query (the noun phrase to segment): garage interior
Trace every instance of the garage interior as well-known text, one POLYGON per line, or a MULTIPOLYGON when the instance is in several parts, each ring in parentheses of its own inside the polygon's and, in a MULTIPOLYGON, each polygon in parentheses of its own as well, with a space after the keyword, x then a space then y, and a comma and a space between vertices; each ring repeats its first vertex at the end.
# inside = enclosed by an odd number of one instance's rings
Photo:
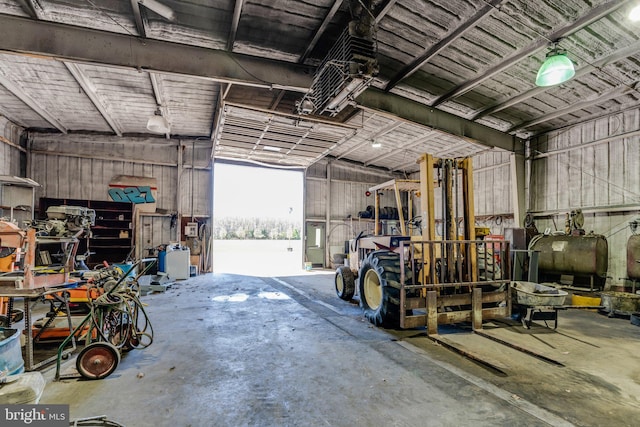
POLYGON ((640 407, 640 369, 637 362, 640 315, 640 27, 639 1, 409 0, 129 0, 0 0, 0 314, 4 325, 0 353, 0 403, 66 406, 66 420, 106 416, 79 425, 481 425, 636 425, 640 407), (219 165, 240 165, 303 172, 304 180, 299 273, 274 275, 218 273, 214 249, 214 185, 214 172, 219 165), (532 292, 541 304, 519 300, 532 292), (132 311, 112 310, 120 303, 132 311))

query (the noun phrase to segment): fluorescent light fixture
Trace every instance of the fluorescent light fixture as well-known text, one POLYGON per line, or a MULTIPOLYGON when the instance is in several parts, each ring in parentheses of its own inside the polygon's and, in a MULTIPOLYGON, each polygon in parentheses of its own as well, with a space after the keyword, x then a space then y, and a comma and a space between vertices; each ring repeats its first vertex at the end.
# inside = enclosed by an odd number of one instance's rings
POLYGON ((264 145, 263 148, 264 151, 279 152, 281 151, 281 149, 280 147, 276 147, 267 145, 264 145))
POLYGON ((172 9, 156 0, 138 0, 138 3, 142 5, 161 16, 170 21, 174 21, 176 18, 175 12, 172 9))
POLYGON ((631 9, 631 10, 628 16, 628 17, 631 21, 636 22, 640 21, 640 5, 638 5, 631 9))
POLYGON ((575 71, 573 63, 566 55, 566 51, 559 49, 556 44, 551 51, 547 54, 546 59, 538 71, 535 83, 538 86, 544 87, 551 86, 563 83, 569 80, 575 75, 575 71))
POLYGON ((162 134, 168 133, 170 130, 170 126, 167 120, 162 115, 159 108, 157 109, 154 115, 150 117, 147 123, 147 129, 152 132, 162 134))

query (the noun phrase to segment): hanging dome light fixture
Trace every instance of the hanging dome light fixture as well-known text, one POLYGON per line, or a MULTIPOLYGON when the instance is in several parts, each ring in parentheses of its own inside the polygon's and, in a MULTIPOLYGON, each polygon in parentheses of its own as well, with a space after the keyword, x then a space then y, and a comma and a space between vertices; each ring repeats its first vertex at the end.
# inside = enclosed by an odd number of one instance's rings
POLYGON ((542 87, 557 85, 565 82, 571 79, 575 74, 575 70, 573 62, 567 56, 567 51, 558 47, 558 42, 555 42, 553 47, 550 52, 547 52, 546 59, 538 71, 535 84, 542 87))
POLYGON ((167 120, 162 114, 159 105, 153 116, 150 117, 147 123, 147 129, 152 132, 162 134, 170 132, 170 126, 167 120))

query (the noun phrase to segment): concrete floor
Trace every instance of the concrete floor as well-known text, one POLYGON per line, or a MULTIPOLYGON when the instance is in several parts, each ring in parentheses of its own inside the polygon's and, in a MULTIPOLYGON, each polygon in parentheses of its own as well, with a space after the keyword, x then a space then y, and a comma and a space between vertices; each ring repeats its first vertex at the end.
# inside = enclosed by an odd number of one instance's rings
MULTIPOLYGON (((640 418, 640 366, 637 362, 639 328, 622 319, 609 319, 599 314, 572 311, 562 312, 558 332, 539 327, 524 333, 522 326, 486 325, 487 332, 543 349, 551 357, 562 360, 564 367, 553 366, 472 334, 463 328, 440 332, 502 367, 505 374, 499 375, 431 341, 420 331, 390 331, 374 327, 364 320, 357 305, 339 300, 333 292, 333 274, 302 273, 292 277, 264 278, 226 274, 207 274, 178 283, 165 293, 143 297, 154 327, 155 339, 149 348, 126 353, 114 375, 98 381, 67 380, 48 383, 40 403, 69 403, 71 418, 104 415, 129 427, 148 426, 419 426, 564 426, 638 425, 640 418)), ((44 375, 51 381, 54 372, 48 369, 44 375)))

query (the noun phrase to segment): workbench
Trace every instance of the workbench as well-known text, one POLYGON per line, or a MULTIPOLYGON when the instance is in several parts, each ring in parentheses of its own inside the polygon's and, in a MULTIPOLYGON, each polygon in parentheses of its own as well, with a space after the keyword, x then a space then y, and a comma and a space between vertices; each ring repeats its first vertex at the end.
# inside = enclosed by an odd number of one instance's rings
MULTIPOLYGON (((73 331, 71 314, 68 304, 68 290, 77 287, 86 282, 80 281, 69 282, 53 287, 29 289, 18 289, 11 287, 0 286, 0 297, 4 297, 9 298, 9 314, 8 327, 11 327, 11 309, 14 298, 23 298, 24 304, 25 364, 25 370, 30 372, 57 359, 57 354, 36 363, 34 361, 34 339, 32 331, 33 325, 33 308, 37 302, 42 300, 47 296, 52 297, 51 301, 54 306, 54 311, 57 313, 63 309, 68 321, 69 331, 73 331)), ((71 338, 71 347, 67 349, 62 353, 66 356, 76 349, 75 337, 71 338)))

